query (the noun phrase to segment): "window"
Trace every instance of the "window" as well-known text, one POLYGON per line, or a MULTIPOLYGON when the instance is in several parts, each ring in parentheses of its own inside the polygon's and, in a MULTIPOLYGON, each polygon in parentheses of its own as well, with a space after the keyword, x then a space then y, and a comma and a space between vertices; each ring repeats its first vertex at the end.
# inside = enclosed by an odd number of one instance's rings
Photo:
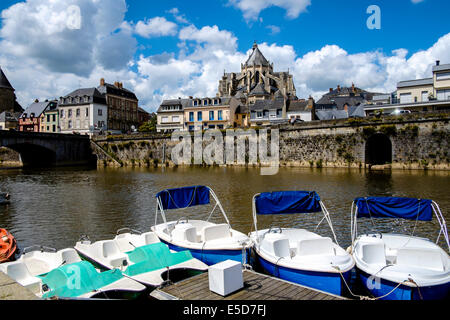
POLYGON ((222 110, 218 110, 218 120, 223 120, 222 115, 222 110))
POLYGON ((446 80, 450 80, 450 72, 446 72, 442 73, 437 73, 436 75, 436 79, 437 81, 446 80))
POLYGON ((257 114, 257 118, 262 118, 263 114, 261 111, 258 111, 257 114))
POLYGON ((188 130, 190 131, 194 131, 194 126, 192 125, 190 125, 188 130))
POLYGON ((52 132, 56 132, 56 125, 52 125, 52 132))
POLYGON ((450 89, 445 89, 447 90, 437 90, 437 100, 450 100, 450 89))
POLYGON ((85 111, 85 117, 89 117, 89 108, 86 108, 85 111))
POLYGON ((214 99, 214 105, 217 105, 218 103, 218 99, 214 99))
POLYGON ((50 127, 48 125, 46 128, 47 133, 48 132, 50 131, 50 127))
POLYGON ((411 93, 404 93, 400 94, 400 102, 401 104, 406 103, 410 103, 414 100, 412 100, 412 96, 411 93))
POLYGON ((68 117, 71 118, 72 116, 72 109, 69 109, 68 112, 68 117))
POLYGON ((55 122, 56 120, 56 114, 53 114, 52 117, 52 121, 55 122))
POLYGON ((64 118, 65 114, 64 110, 61 110, 60 113, 60 117, 63 118, 64 118))
POLYGON ((80 108, 76 109, 76 117, 79 117, 80 115, 80 109, 78 109, 80 108))
POLYGON ((189 112, 189 121, 192 121, 190 122, 194 121, 194 112, 189 112))
POLYGON ((427 102, 428 100, 428 91, 422 91, 421 96, 421 101, 423 102, 427 102))
POLYGON ((203 102, 203 105, 206 106, 208 105, 208 100, 205 99, 203 102))
POLYGON ((50 115, 47 115, 47 120, 45 121, 50 122, 50 115))
POLYGON ((172 118, 172 122, 180 122, 180 120, 179 116, 173 116, 172 118))
POLYGON ((200 111, 198 112, 197 113, 197 121, 202 121, 202 112, 200 111))
POLYGON ((214 111, 209 111, 209 120, 214 120, 214 111))
POLYGON ((196 100, 194 100, 194 104, 192 105, 197 106, 198 105, 198 101, 196 100))
POLYGON ((102 109, 98 109, 98 116, 102 116, 103 114, 102 110, 103 111, 102 109))
POLYGON ((161 123, 168 123, 169 121, 168 120, 168 116, 165 116, 161 118, 161 123))
POLYGON ((72 120, 69 120, 68 123, 68 128, 71 129, 72 127, 72 120))

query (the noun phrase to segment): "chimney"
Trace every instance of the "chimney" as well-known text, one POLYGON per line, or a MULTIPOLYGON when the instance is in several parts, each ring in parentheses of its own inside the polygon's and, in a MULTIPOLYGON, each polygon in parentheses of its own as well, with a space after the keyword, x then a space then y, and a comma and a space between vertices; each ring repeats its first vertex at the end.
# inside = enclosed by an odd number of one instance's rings
POLYGON ((34 102, 37 103, 40 101, 37 99, 36 98, 34 102))
POLYGON ((337 85, 337 91, 340 92, 341 90, 340 85, 337 85))
POLYGON ((352 90, 355 94, 355 86, 353 82, 352 85, 352 90))
POLYGON ((193 96, 189 96, 189 99, 193 99, 193 96))
POLYGON ((436 62, 436 66, 439 66, 440 64, 440 60, 437 60, 436 62))
POLYGON ((123 87, 123 83, 121 82, 119 82, 119 88, 122 89, 123 87))
POLYGON ((330 94, 333 90, 333 88, 330 88, 329 90, 330 94))
POLYGON ((118 88, 119 88, 119 82, 115 81, 117 82, 114 82, 114 86, 118 88))
POLYGON ((105 84, 105 80, 106 79, 102 78, 100 80, 100 86, 104 86, 105 84))

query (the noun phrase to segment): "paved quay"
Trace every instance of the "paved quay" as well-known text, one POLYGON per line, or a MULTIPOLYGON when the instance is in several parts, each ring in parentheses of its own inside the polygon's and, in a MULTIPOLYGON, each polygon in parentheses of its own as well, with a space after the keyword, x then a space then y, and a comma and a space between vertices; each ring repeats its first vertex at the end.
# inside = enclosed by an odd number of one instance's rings
POLYGON ((38 297, 29 290, 23 286, 19 284, 9 277, 2 272, 0 272, 0 300, 38 300, 38 297))

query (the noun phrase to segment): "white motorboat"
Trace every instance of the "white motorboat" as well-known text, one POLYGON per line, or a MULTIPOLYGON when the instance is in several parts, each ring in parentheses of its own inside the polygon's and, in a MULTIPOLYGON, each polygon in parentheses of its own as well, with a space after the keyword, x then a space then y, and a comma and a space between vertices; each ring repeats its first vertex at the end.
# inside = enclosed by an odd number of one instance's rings
POLYGON ((167 245, 161 242, 154 232, 141 233, 127 228, 118 231, 114 239, 107 240, 103 240, 92 242, 87 238, 82 239, 76 243, 75 248, 82 257, 102 269, 113 269, 118 268, 127 276, 149 287, 154 288, 160 286, 166 281, 175 282, 203 272, 207 270, 207 265, 196 259, 187 251, 177 252, 171 251, 167 245))
POLYGON ((364 198, 357 198, 353 201, 351 214, 352 220, 352 243, 351 250, 356 263, 357 276, 370 294, 377 299, 396 300, 431 300, 448 298, 450 293, 450 259, 448 254, 437 244, 442 234, 450 251, 449 238, 444 218, 437 204, 433 200, 423 199, 387 197, 366 197, 364 198), (428 239, 414 236, 414 230, 411 235, 390 233, 371 232, 358 236, 357 222, 359 218, 371 218, 373 226, 377 227, 373 219, 382 218, 403 219, 415 221, 415 228, 418 221, 432 221, 433 211, 440 225, 440 232, 435 244, 428 239))
POLYGON ((258 264, 268 273, 279 278, 323 291, 338 295, 344 295, 353 268, 355 263, 351 255, 338 245, 329 213, 316 192, 302 191, 284 191, 258 194, 253 197, 253 215, 255 231, 250 234, 254 247, 258 264), (323 237, 313 232, 303 229, 272 227, 262 230, 257 229, 257 215, 273 215, 307 213, 323 212, 324 218, 328 223, 334 236, 334 241, 328 237, 323 237))
POLYGON ((156 195, 157 201, 155 224, 152 228, 162 242, 166 243, 174 251, 189 250, 194 257, 202 261, 208 265, 212 265, 227 260, 234 260, 246 265, 247 259, 247 255, 249 251, 247 247, 250 243, 249 238, 244 234, 231 228, 231 225, 219 200, 211 188, 204 186, 193 186, 187 187, 163 190, 156 195), (210 197, 214 198, 215 204, 206 221, 202 220, 192 220, 185 218, 181 218, 176 221, 167 221, 165 210, 182 209, 197 206, 210 204, 210 197), (217 224, 209 221, 217 207, 219 209, 226 223, 217 224), (157 224, 158 213, 162 216, 163 223, 157 224))
POLYGON ((122 298, 129 299, 136 298, 145 291, 146 287, 139 283, 126 277, 118 270, 100 272, 94 268, 94 266, 86 261, 82 261, 76 251, 72 248, 63 249, 58 251, 52 248, 40 247, 34 247, 26 248, 20 258, 15 261, 0 264, 0 270, 14 280, 30 290, 37 296, 41 298, 65 298, 69 299, 80 298, 122 298))

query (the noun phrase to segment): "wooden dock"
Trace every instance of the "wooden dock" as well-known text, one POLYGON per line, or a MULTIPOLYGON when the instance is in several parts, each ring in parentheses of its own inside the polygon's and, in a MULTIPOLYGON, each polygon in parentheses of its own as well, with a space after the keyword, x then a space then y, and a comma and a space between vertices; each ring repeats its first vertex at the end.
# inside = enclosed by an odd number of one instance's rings
POLYGON ((2 272, 0 272, 0 300, 36 300, 39 298, 31 292, 31 291, 19 284, 8 276, 2 272))
POLYGON ((149 296, 159 300, 346 300, 346 298, 334 295, 321 291, 299 285, 249 270, 243 270, 244 288, 236 292, 224 297, 209 290, 209 286, 208 271, 202 274, 179 282, 163 288, 154 290, 149 296))

